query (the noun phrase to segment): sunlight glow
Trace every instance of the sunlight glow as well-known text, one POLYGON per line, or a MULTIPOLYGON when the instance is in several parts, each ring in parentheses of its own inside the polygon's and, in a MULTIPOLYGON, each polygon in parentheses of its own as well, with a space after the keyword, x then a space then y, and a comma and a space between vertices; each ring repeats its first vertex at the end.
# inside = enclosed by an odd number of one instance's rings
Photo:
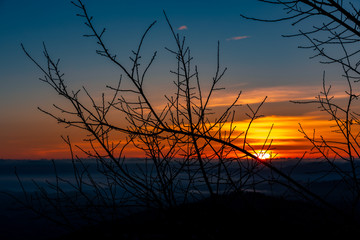
POLYGON ((271 158, 271 154, 267 152, 261 151, 258 153, 257 152, 257 157, 262 160, 266 160, 271 158))
MULTIPOLYGON (((305 151, 309 151, 312 147, 309 141, 298 131, 300 122, 302 127, 309 135, 318 138, 322 136, 333 141, 339 142, 343 141, 341 134, 331 131, 334 124, 335 123, 319 115, 301 116, 279 116, 273 115, 256 119, 251 125, 246 140, 245 150, 256 155, 261 159, 282 158, 290 158, 301 157, 305 151), (269 148, 269 152, 264 150, 269 148)), ((40 159, 45 158, 62 159, 71 157, 68 146, 59 138, 59 141, 47 140, 48 144, 44 144, 40 145, 37 141, 32 141, 31 144, 27 143, 17 142, 4 150, 0 152, 0 158, 7 159, 40 159), (21 144, 22 151, 17 150, 21 144)), ((231 133, 230 139, 234 140, 233 144, 242 147, 245 133, 250 120, 242 120, 224 124, 222 128, 226 134, 231 133)), ((87 142, 81 141, 86 137, 79 130, 66 132, 71 136, 73 146, 77 145, 85 150, 90 150, 87 142)), ((144 153, 130 144, 126 149, 125 157, 144 157, 144 153)), ((80 157, 85 157, 82 151, 75 147, 73 149, 74 153, 80 157)), ((125 137, 115 135, 112 140, 116 143, 125 137)), ((312 153, 310 157, 318 157, 320 156, 312 153)), ((229 153, 228 157, 237 157, 237 155, 232 155, 229 153)), ((50 130, 50 125, 45 127, 50 130)))

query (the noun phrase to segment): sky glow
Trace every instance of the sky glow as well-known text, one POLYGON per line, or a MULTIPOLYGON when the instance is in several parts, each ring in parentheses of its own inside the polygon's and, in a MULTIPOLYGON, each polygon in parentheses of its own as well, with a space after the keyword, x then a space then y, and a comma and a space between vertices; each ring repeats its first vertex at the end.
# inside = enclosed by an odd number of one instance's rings
MULTIPOLYGON (((131 52, 136 46, 143 32, 154 20, 158 21, 144 45, 144 57, 149 58, 153 51, 158 51, 158 57, 149 73, 151 77, 145 84, 149 93, 154 92, 151 96, 152 103, 160 109, 166 104, 163 96, 173 90, 171 70, 175 67, 175 61, 165 48, 174 44, 162 13, 164 9, 178 32, 185 35, 199 69, 201 80, 205 90, 215 72, 216 64, 216 45, 220 42, 220 56, 221 66, 229 68, 221 85, 226 89, 214 97, 209 104, 215 111, 232 103, 238 92, 242 92, 238 103, 242 105, 235 121, 238 134, 246 130, 248 122, 245 118, 248 103, 255 108, 267 95, 267 100, 260 112, 265 116, 257 119, 252 125, 247 139, 256 151, 260 150, 268 136, 273 140, 271 150, 278 157, 301 157, 304 152, 311 150, 311 145, 298 130, 300 123, 311 136, 315 128, 317 136, 325 136, 338 141, 342 136, 331 132, 331 128, 334 124, 311 104, 306 106, 292 103, 288 101, 313 101, 322 89, 322 77, 325 70, 327 81, 333 86, 332 95, 341 101, 346 95, 341 87, 342 83, 341 75, 336 67, 326 66, 313 59, 309 59, 311 52, 296 47, 305 43, 305 39, 297 38, 286 39, 280 36, 298 30, 287 23, 268 24, 245 20, 240 17, 240 13, 257 16, 272 17, 283 13, 277 9, 269 10, 269 6, 252 0, 236 1, 187 1, 181 6, 170 1, 104 1, 84 0, 95 20, 97 26, 107 28, 106 41, 125 63, 131 52)), ((101 96, 101 92, 106 91, 106 85, 114 85, 118 81, 120 73, 111 64, 95 54, 96 46, 92 40, 83 37, 87 30, 69 1, 21 1, 2 0, 0 5, 0 49, 2 53, 0 59, 0 108, 2 112, 0 118, 0 159, 33 159, 70 158, 68 147, 59 136, 70 136, 74 144, 85 147, 83 140, 85 136, 83 132, 75 129, 66 129, 39 111, 37 107, 51 109, 52 104, 63 104, 63 100, 38 80, 42 73, 29 61, 21 50, 20 42, 39 60, 42 60, 42 43, 45 42, 51 54, 56 58, 61 58, 61 67, 70 86, 75 89, 85 86, 96 96, 101 96)), ((127 157, 139 157, 136 149, 129 147, 127 157)))

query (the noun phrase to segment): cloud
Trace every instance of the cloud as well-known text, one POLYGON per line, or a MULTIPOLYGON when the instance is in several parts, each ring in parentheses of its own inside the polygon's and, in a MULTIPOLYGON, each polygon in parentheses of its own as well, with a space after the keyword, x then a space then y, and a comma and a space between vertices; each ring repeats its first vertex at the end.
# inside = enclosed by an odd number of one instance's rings
POLYGON ((178 30, 187 30, 189 28, 185 25, 183 25, 179 27, 178 30))
POLYGON ((250 38, 250 36, 234 36, 236 37, 232 37, 225 40, 229 41, 236 40, 240 40, 248 38, 250 38))
MULTIPOLYGON (((244 90, 241 95, 238 101, 238 104, 254 104, 259 103, 263 100, 265 96, 269 96, 266 101, 267 103, 271 102, 274 103, 279 102, 300 101, 307 101, 316 100, 315 97, 318 96, 320 91, 322 90, 320 86, 275 86, 273 87, 260 87, 252 89, 244 90)), ((232 94, 229 93, 225 95, 223 93, 219 93, 219 95, 214 94, 214 95, 210 104, 211 107, 224 106, 228 106, 235 99, 237 94, 234 93, 232 94)), ((338 99, 345 99, 347 96, 342 87, 336 85, 330 93, 330 95, 338 99)))

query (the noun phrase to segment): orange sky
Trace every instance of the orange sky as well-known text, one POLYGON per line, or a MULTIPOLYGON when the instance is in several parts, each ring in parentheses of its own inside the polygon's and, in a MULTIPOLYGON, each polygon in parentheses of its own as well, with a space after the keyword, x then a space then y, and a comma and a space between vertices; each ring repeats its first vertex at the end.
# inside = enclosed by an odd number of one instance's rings
MULTIPOLYGON (((267 100, 259 113, 265 116, 253 122, 247 140, 257 152, 261 149, 272 125, 273 127, 269 139, 273 140, 271 151, 273 156, 285 158, 301 157, 305 151, 310 151, 311 145, 298 130, 300 123, 308 134, 312 135, 315 128, 317 137, 324 136, 329 139, 339 140, 340 135, 333 133, 331 127, 333 123, 329 121, 329 117, 320 112, 315 104, 298 104, 290 103, 289 100, 305 100, 314 99, 321 88, 298 86, 294 87, 277 86, 279 87, 263 87, 245 90, 238 101, 243 106, 235 108, 236 112, 235 124, 237 131, 234 135, 245 131, 249 120, 244 119, 245 113, 250 111, 245 104, 250 104, 254 109, 264 97, 268 96, 267 100)), ((70 157, 69 149, 60 136, 70 136, 72 143, 87 149, 87 144, 82 141, 86 137, 86 133, 78 129, 66 128, 62 125, 57 124, 55 120, 39 111, 27 111, 18 112, 18 117, 2 115, 4 127, 0 139, 0 159, 61 159, 70 157)), ((212 109, 220 113, 222 108, 229 105, 236 97, 231 87, 225 94, 215 95, 210 103, 212 109)), ((128 147, 125 153, 125 157, 142 157, 145 156, 133 147, 128 147)), ((164 98, 160 95, 152 100, 158 112, 164 105, 164 98)), ((344 99, 343 88, 337 85, 333 94, 338 99, 344 99)), ((51 104, 45 104, 45 109, 51 110, 51 104)), ((80 151, 76 151, 80 156, 84 156, 80 151)), ((306 155, 311 158, 315 155, 306 155)), ((246 150, 252 150, 248 146, 246 150)), ((55 103, 59 99, 54 99, 55 103)))
MULTIPOLYGON (((316 137, 324 136, 328 139, 339 140, 340 135, 333 133, 331 126, 335 123, 328 121, 329 117, 320 112, 316 104, 298 104, 290 103, 289 100, 304 100, 314 99, 321 87, 295 86, 289 87, 279 86, 249 89, 244 91, 239 100, 240 107, 235 107, 236 113, 235 123, 237 131, 234 136, 246 130, 249 120, 245 119, 245 113, 250 111, 245 104, 250 104, 254 109, 265 96, 269 96, 259 112, 263 117, 253 122, 247 138, 248 143, 257 151, 261 149, 273 124, 269 140, 273 140, 271 149, 272 155, 281 158, 301 157, 305 151, 309 152, 312 146, 298 130, 300 122, 307 134, 311 135, 316 128, 316 137)), ((41 112, 28 110, 15 113, 19 116, 2 115, 3 126, 8 126, 2 129, 0 140, 0 159, 59 159, 71 157, 68 146, 63 141, 60 136, 70 136, 72 143, 86 149, 88 144, 82 141, 87 134, 80 130, 72 128, 66 128, 62 125, 57 124, 55 120, 41 112)), ((220 112, 234 100, 235 95, 231 88, 227 88, 226 94, 214 95, 210 104, 212 109, 216 112, 220 112)), ((151 99, 156 111, 160 111, 164 105, 163 95, 151 99)), ((142 157, 145 156, 133 147, 128 147, 125 153, 125 157, 142 157)), ((336 99, 345 100, 342 86, 336 86, 333 94, 336 99)), ((51 111, 52 102, 59 102, 60 105, 65 103, 53 98, 51 103, 45 103, 44 109, 51 111)), ((84 156, 80 151, 76 151, 80 156, 84 156)), ((315 157, 313 154, 306 157, 315 157)), ((248 146, 246 150, 252 150, 248 146)))
MULTIPOLYGON (((316 136, 320 137, 321 135, 333 140, 339 138, 339 134, 331 133, 331 127, 333 123, 319 116, 269 116, 258 119, 253 123, 248 136, 248 140, 252 147, 257 150, 262 148, 267 137, 269 134, 269 140, 273 140, 271 150, 272 155, 281 158, 286 158, 301 157, 305 151, 309 151, 312 145, 308 140, 304 138, 303 134, 299 132, 299 122, 307 133, 307 134, 312 135, 315 128, 316 130, 316 136), (271 129, 272 124, 273 124, 273 128, 271 129)), ((247 125, 248 121, 237 122, 239 129, 244 129, 247 125)))
MULTIPOLYGON (((323 117, 315 116, 268 116, 260 118, 253 122, 247 138, 250 145, 256 150, 261 149, 268 135, 272 125, 273 125, 269 140, 273 139, 271 151, 273 156, 284 158, 301 157, 305 151, 309 151, 311 147, 310 144, 298 130, 300 122, 304 128, 311 136, 314 128, 318 137, 322 134, 328 138, 334 139, 338 138, 338 134, 331 133, 331 127, 333 123, 323 117)), ((44 135, 38 141, 34 141, 35 137, 28 139, 19 139, 18 142, 7 142, 7 149, 2 149, 0 158, 7 159, 32 159, 51 158, 58 159, 70 157, 69 149, 67 145, 61 140, 60 135, 66 136, 67 134, 71 136, 72 143, 80 146, 86 149, 87 143, 81 141, 84 136, 81 131, 76 131, 63 128, 50 119, 47 119, 49 123, 42 127, 50 132, 44 135)), ((235 135, 246 130, 248 124, 248 120, 234 122, 236 129, 235 135)), ((143 153, 139 153, 139 151, 133 147, 128 147, 125 153, 125 157, 143 157, 143 153)), ((76 151, 77 154, 82 155, 80 151, 76 151)), ((230 126, 224 126, 225 130, 230 126)), ((246 150, 251 150, 248 146, 246 150)))

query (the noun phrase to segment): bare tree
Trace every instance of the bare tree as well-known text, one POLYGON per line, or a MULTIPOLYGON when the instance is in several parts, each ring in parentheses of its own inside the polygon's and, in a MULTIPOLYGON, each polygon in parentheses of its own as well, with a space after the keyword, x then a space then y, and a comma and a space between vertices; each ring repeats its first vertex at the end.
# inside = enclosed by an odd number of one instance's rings
MULTIPOLYGON (((166 208, 210 196, 253 189, 256 184, 264 179, 253 178, 262 167, 270 169, 274 176, 284 179, 288 188, 300 192, 303 196, 324 206, 334 208, 332 205, 273 165, 271 160, 263 160, 258 157, 258 149, 253 148, 246 137, 251 129, 251 123, 259 117, 259 110, 267 98, 255 108, 248 105, 250 122, 247 128, 238 133, 235 124, 235 110, 241 91, 237 96, 221 114, 215 114, 209 107, 214 92, 223 90, 219 83, 227 70, 220 67, 220 43, 217 48, 217 61, 210 88, 206 91, 202 88, 197 66, 193 64, 190 48, 186 44, 185 38, 175 32, 165 12, 164 16, 174 40, 174 47, 165 49, 176 58, 175 69, 171 71, 176 90, 173 95, 165 95, 166 105, 159 111, 155 109, 144 89, 144 84, 147 80, 148 72, 158 53, 154 52, 149 61, 144 63, 141 57, 142 48, 147 35, 156 23, 151 23, 142 36, 136 50, 132 51, 130 67, 126 67, 105 43, 104 34, 106 29, 99 31, 93 26, 93 18, 88 13, 82 1, 71 2, 81 12, 77 15, 83 19, 90 33, 83 36, 95 39, 98 48, 95 52, 120 69, 123 73, 118 84, 114 86, 106 86, 114 92, 109 98, 103 94, 100 103, 85 88, 75 91, 69 89, 59 65, 59 60, 52 59, 44 43, 44 55, 47 65, 41 66, 22 45, 25 54, 33 61, 45 76, 41 79, 70 104, 70 109, 55 105, 55 111, 40 110, 67 127, 81 128, 90 135, 87 140, 91 149, 83 149, 78 146, 88 157, 95 158, 98 164, 98 171, 105 177, 99 182, 94 179, 85 162, 73 154, 73 146, 67 136, 64 140, 69 145, 73 160, 75 183, 58 177, 56 183, 49 183, 57 195, 52 195, 42 188, 38 197, 29 196, 24 189, 28 207, 34 208, 34 201, 46 200, 51 207, 57 211, 65 205, 75 213, 90 220, 94 219, 94 214, 107 215, 100 210, 100 206, 106 206, 115 218, 122 207, 135 206, 154 207, 158 209, 166 208), (124 153, 129 145, 136 147, 146 155, 145 163, 136 166, 136 170, 129 168, 130 159, 124 158, 124 153), (75 191, 75 195, 70 195, 62 189, 60 182, 70 184, 75 191), (122 88, 123 81, 131 82, 131 87, 122 88), (80 97, 81 93, 88 97, 88 101, 83 101, 80 97), (76 199, 82 199, 82 205, 77 204, 76 199), (89 196, 88 187, 92 189, 93 194, 89 196), (108 117, 116 113, 116 118, 108 117), (87 210, 83 211, 84 205, 87 210)), ((263 153, 271 149, 271 141, 268 136, 261 150, 263 153)), ((62 213, 57 215, 69 220, 69 215, 62 213)), ((42 214, 42 210, 34 209, 42 214)))
MULTIPOLYGON (((319 105, 319 109, 327 113, 334 125, 329 131, 338 133, 339 139, 330 139, 324 135, 317 136, 315 132, 310 134, 304 130, 300 123, 300 131, 312 144, 314 153, 320 154, 321 158, 330 164, 332 171, 336 172, 348 189, 349 194, 344 195, 344 202, 349 204, 355 216, 358 209, 360 197, 360 183, 358 175, 360 153, 359 130, 359 113, 358 104, 359 94, 355 87, 360 78, 359 65, 360 22, 359 18, 360 6, 358 1, 328 0, 317 1, 317 0, 276 1, 258 0, 261 2, 282 6, 287 15, 279 18, 270 20, 257 18, 243 17, 249 19, 268 22, 287 21, 292 21, 292 25, 299 26, 301 30, 296 34, 288 35, 284 37, 305 37, 309 45, 299 47, 312 50, 316 53, 311 58, 320 58, 320 62, 326 64, 338 64, 342 70, 342 77, 347 90, 345 91, 346 99, 338 99, 333 95, 331 85, 326 83, 324 71, 323 84, 323 89, 314 101, 295 101, 299 104, 305 104, 314 103, 319 105), (343 166, 343 162, 347 163, 346 167, 343 166)), ((329 190, 334 191, 336 187, 329 190)))

